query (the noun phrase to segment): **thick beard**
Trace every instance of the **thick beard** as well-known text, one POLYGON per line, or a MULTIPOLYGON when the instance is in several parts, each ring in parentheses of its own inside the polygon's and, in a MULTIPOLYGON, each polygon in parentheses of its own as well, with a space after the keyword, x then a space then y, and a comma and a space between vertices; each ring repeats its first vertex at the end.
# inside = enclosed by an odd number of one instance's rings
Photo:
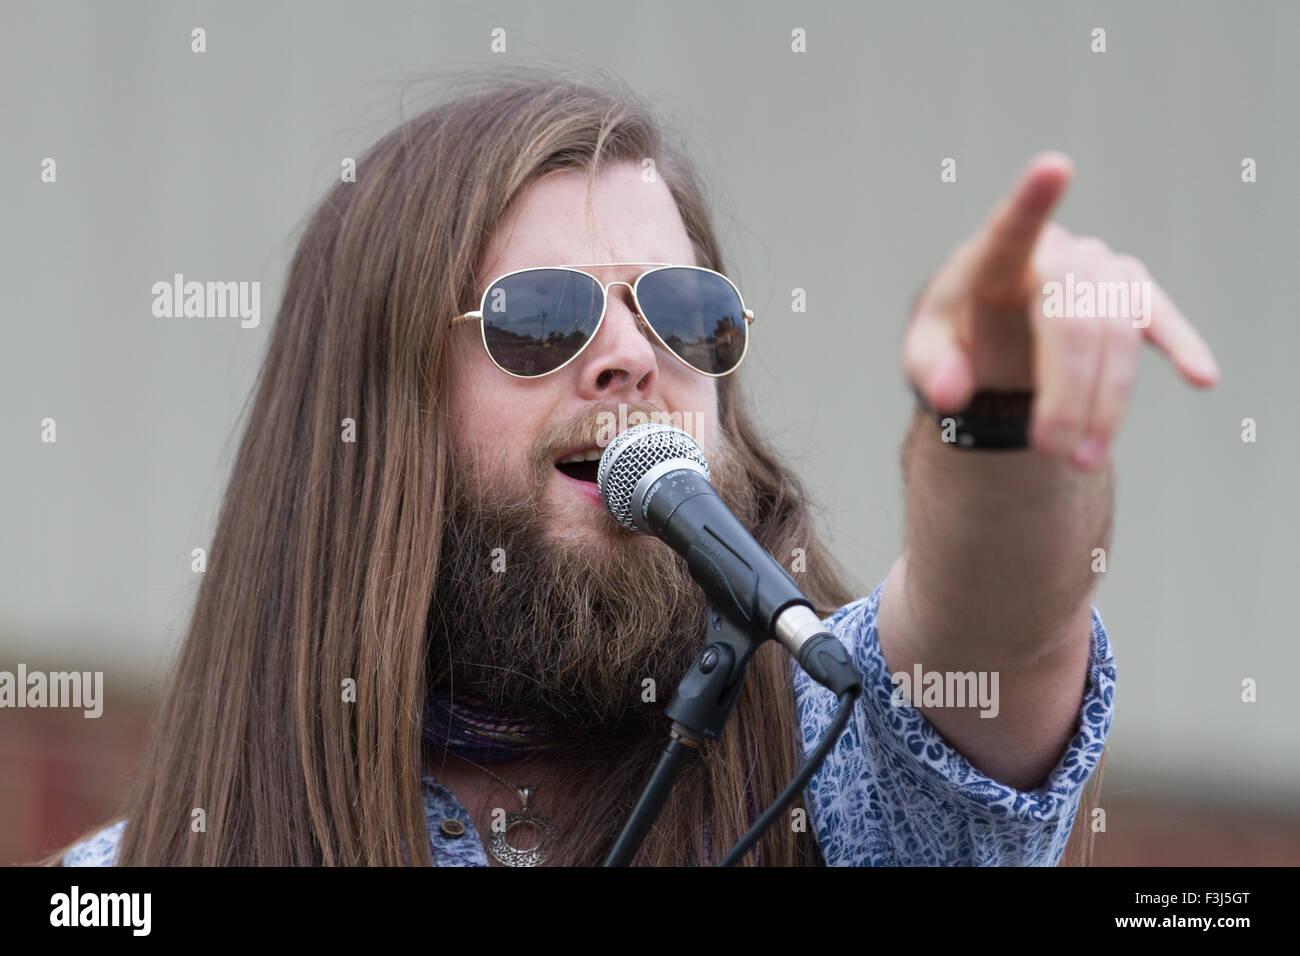
MULTIPOLYGON (((546 536, 547 515, 539 508, 546 482, 552 478, 554 448, 574 446, 562 441, 538 441, 530 487, 453 476, 449 515, 445 525, 429 629, 430 684, 485 703, 497 713, 585 750, 667 732, 663 709, 703 645, 707 604, 683 560, 664 543, 622 530, 607 514, 608 532, 595 545, 559 540, 546 536)), ((711 483, 745 525, 752 527, 755 504, 754 490, 731 444, 721 434, 710 456, 711 483)), ((565 430, 566 435, 587 434, 585 425, 565 430)))

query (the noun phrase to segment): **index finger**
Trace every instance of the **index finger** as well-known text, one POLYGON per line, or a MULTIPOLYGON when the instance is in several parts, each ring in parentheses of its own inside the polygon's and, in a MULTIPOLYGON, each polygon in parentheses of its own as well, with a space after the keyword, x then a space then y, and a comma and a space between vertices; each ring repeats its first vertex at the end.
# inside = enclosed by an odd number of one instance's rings
POLYGON ((1029 267, 1038 237, 1072 177, 1073 165, 1068 157, 1059 152, 1044 152, 1033 157, 1011 191, 994 212, 976 238, 970 278, 973 288, 983 295, 993 299, 1013 296, 1023 291, 1025 273, 1029 267))

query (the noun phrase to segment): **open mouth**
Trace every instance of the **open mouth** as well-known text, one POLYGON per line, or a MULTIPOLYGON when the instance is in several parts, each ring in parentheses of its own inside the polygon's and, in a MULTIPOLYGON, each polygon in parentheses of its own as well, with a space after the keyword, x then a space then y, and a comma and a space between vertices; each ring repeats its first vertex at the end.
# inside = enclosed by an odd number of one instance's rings
POLYGON ((565 475, 576 480, 587 482, 595 484, 602 450, 598 448, 592 448, 574 452, 560 457, 556 462, 555 467, 565 475))

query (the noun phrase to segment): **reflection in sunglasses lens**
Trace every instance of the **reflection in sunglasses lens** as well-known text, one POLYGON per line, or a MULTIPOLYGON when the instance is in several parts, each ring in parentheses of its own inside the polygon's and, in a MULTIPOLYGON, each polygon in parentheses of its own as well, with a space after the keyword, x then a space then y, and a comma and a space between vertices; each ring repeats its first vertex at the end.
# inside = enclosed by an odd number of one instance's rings
POLYGON ((603 293, 593 279, 580 273, 561 269, 535 269, 504 277, 490 288, 484 304, 483 332, 488 351, 499 365, 514 374, 527 377, 542 375, 557 369, 575 356, 594 332, 602 311, 603 293))
POLYGON ((748 331, 738 293, 727 280, 711 272, 681 267, 671 267, 650 272, 637 284, 637 297, 647 318, 668 347, 684 361, 699 370, 711 374, 721 374, 734 369, 744 355, 748 331))

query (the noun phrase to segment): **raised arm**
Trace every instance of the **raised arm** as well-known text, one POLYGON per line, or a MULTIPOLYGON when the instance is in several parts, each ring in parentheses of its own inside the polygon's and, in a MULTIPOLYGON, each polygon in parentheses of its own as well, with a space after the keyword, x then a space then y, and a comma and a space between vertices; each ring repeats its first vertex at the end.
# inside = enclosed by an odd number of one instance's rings
POLYGON ((960 245, 922 292, 905 337, 902 361, 907 378, 940 413, 964 409, 977 389, 1034 390, 1029 450, 967 450, 945 442, 934 419, 917 409, 905 440, 906 522, 904 552, 892 568, 881 594, 878 625, 881 648, 890 672, 997 672, 997 717, 982 717, 979 707, 918 707, 947 741, 988 777, 1025 791, 1042 785, 1075 730, 1089 652, 1096 547, 1108 550, 1115 495, 1110 447, 1125 409, 1143 340, 1158 346, 1189 384, 1212 387, 1219 374, 1208 346, 1135 258, 1114 253, 1098 238, 1073 236, 1049 218, 1072 175, 1070 160, 1049 152, 1031 160, 1012 191, 971 239, 960 245))

